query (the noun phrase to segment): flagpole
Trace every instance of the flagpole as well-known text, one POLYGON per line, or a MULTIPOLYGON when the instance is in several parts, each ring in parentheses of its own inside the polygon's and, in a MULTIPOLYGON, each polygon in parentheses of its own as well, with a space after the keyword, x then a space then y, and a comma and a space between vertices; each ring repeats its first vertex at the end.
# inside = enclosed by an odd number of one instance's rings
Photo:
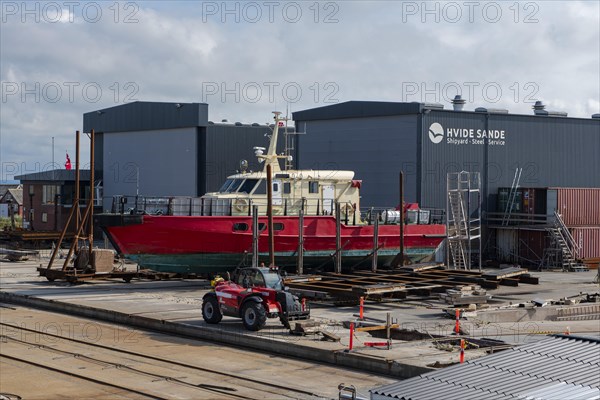
POLYGON ((55 168, 55 159, 54 154, 55 156, 54 149, 54 136, 52 136, 52 179, 54 182, 55 174, 54 172, 55 168))

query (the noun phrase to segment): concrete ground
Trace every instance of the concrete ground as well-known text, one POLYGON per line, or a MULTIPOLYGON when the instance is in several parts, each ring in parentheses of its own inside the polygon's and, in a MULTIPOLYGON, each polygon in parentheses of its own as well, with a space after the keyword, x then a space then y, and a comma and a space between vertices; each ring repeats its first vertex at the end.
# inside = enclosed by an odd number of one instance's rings
POLYGON ((17 394, 24 399, 84 399, 147 398, 141 392, 157 398, 204 399, 226 398, 271 399, 329 399, 338 397, 337 384, 352 381, 362 395, 366 395, 371 387, 395 382, 393 378, 323 364, 233 348, 199 340, 177 337, 61 314, 15 306, 1 308, 0 394, 7 393, 17 394), (132 391, 106 386, 102 382, 115 383, 132 391), (29 363, 40 364, 54 368, 50 370, 29 363), (81 378, 81 374, 96 381, 92 382, 81 378), (62 351, 82 355, 76 357, 70 356, 62 351), (135 354, 150 355, 152 360, 135 354), (271 382, 275 387, 262 385, 271 382), (200 370, 185 366, 199 366, 200 370), (71 373, 66 375, 57 370, 71 373))
MULTIPOLYGON (((394 340, 391 349, 365 347, 363 342, 378 341, 365 332, 355 333, 353 352, 348 352, 349 332, 343 322, 355 320, 359 310, 358 306, 338 307, 325 303, 311 303, 311 317, 322 324, 322 328, 340 337, 340 342, 324 341, 321 334, 302 336, 291 335, 282 327, 277 319, 269 320, 266 328, 259 332, 247 332, 239 319, 225 317, 219 325, 208 325, 201 319, 201 298, 210 288, 208 282, 202 280, 134 281, 127 283, 117 280, 99 280, 79 285, 72 285, 65 282, 49 282, 37 274, 36 267, 47 262, 43 259, 21 262, 2 262, 0 266, 0 301, 16 301, 82 315, 154 329, 160 327, 175 333, 306 358, 406 378, 446 365, 458 362, 459 354, 457 346, 446 346, 445 350, 438 349, 432 339, 408 341, 394 340)), ((495 339, 515 344, 537 340, 549 333, 600 334, 600 320, 596 319, 600 313, 577 320, 542 320, 549 317, 539 310, 543 309, 510 309, 499 314, 484 310, 469 313, 460 323, 470 337, 495 339)), ((521 284, 517 287, 502 286, 498 289, 487 291, 493 296, 489 308, 504 307, 537 299, 557 299, 576 295, 582 292, 596 293, 600 291, 599 285, 593 282, 597 271, 574 273, 550 272, 532 272, 541 279, 539 285, 521 284)), ((448 305, 435 298, 409 298, 403 301, 379 303, 365 302, 365 317, 384 321, 388 312, 405 329, 418 331, 426 335, 450 337, 455 323, 444 311, 448 305)), ((487 354, 482 350, 472 349, 466 352, 466 360, 487 354)))

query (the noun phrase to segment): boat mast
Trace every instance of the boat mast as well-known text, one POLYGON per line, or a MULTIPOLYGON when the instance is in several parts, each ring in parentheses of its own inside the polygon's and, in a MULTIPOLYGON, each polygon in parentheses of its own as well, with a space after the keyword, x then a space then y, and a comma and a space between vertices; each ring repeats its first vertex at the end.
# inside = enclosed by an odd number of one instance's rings
POLYGON ((288 118, 281 118, 280 116, 282 113, 278 111, 273 111, 275 123, 274 128, 271 137, 269 147, 266 154, 262 154, 262 152, 257 152, 256 155, 260 160, 264 160, 265 164, 263 171, 266 172, 268 165, 271 165, 273 173, 281 171, 278 158, 286 157, 277 155, 277 144, 279 129, 279 124, 288 118))

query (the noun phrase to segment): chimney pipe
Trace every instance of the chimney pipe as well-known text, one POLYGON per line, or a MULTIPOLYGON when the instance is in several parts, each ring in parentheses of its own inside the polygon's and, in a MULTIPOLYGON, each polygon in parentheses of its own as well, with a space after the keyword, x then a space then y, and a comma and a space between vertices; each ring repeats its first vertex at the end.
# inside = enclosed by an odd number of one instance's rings
POLYGON ((462 99, 461 95, 456 95, 452 101, 450 102, 454 105, 453 106, 454 111, 462 111, 466 102, 466 100, 462 99))
POLYGON ((533 111, 534 109, 534 114, 539 115, 543 115, 547 114, 544 111, 546 106, 544 105, 542 101, 539 100, 535 102, 535 103, 532 107, 533 111))

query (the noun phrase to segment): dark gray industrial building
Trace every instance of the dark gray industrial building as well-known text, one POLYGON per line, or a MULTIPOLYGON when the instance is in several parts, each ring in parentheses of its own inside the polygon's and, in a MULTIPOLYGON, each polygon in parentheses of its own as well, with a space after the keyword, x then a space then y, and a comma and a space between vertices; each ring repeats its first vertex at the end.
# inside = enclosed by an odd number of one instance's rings
MULTIPOLYGON (((208 120, 208 103, 180 103, 134 102, 84 114, 84 132, 95 131, 95 170, 103 186, 103 209, 110 212, 113 195, 135 196, 138 192, 140 196, 200 196, 207 192, 218 190, 227 176, 235 173, 241 159, 248 160, 250 169, 259 169, 253 150, 253 146, 267 146, 270 129, 266 124, 214 123, 208 120)), ((267 122, 272 115, 256 116, 267 122)), ((290 125, 289 132, 294 131, 290 125)))
MULTIPOLYGON (((464 100, 456 99, 448 110, 439 104, 351 101, 293 113, 296 134, 287 137, 293 145, 294 163, 298 169, 335 169, 355 171, 355 179, 363 180, 361 207, 393 207, 399 204, 399 171, 405 172, 405 202, 417 202, 424 208, 445 209, 447 198, 446 178, 449 172, 467 171, 480 173, 482 210, 486 212, 505 211, 497 208, 499 188, 511 188, 516 168, 522 168, 520 188, 600 188, 600 114, 586 118, 569 118, 565 112, 547 111, 539 101, 529 115, 511 114, 506 110, 478 108, 473 111, 462 110, 464 100)), ((268 124, 214 123, 209 121, 208 103, 187 103, 135 102, 84 114, 84 131, 96 130, 96 176, 103 181, 103 210, 111 212, 114 195, 149 197, 185 196, 196 197, 219 188, 227 176, 236 172, 242 159, 249 160, 249 170, 261 170, 254 155, 254 146, 267 147, 271 128, 268 124)), ((536 258, 541 259, 552 240, 542 233, 536 258)), ((493 247, 493 237, 484 226, 484 243, 493 247)), ((272 115, 256 115, 257 120, 269 121, 272 115)), ((284 150, 284 138, 280 138, 278 153, 284 150)), ((554 210, 542 207, 540 213, 553 214, 554 210)), ((511 246, 511 253, 520 254, 519 247, 511 246)))
MULTIPOLYGON (((474 111, 447 109, 438 104, 351 101, 293 113, 293 118, 300 135, 294 135, 297 167, 303 169, 344 169, 356 171, 355 179, 362 179, 362 206, 394 206, 398 204, 398 175, 400 170, 405 171, 405 200, 419 202, 423 207, 444 209, 446 200, 446 176, 448 172, 468 171, 481 173, 483 210, 495 211, 498 188, 510 187, 517 167, 523 168, 520 187, 600 187, 600 118, 569 118, 565 113, 546 111, 539 105, 531 115, 510 114, 505 110, 479 108, 474 111)), ((251 169, 260 169, 253 153, 253 146, 267 146, 268 125, 232 123, 213 123, 208 120, 208 105, 201 103, 175 103, 135 102, 84 114, 84 131, 96 130, 96 172, 103 181, 105 211, 109 209, 113 195, 135 195, 138 189, 141 196, 199 196, 218 189, 226 176, 235 173, 241 159, 249 160, 251 169)), ((266 120, 272 116, 257 115, 257 119, 266 120)))
MULTIPOLYGON (((306 133, 298 136, 297 153, 300 168, 330 168, 355 170, 357 179, 363 179, 361 206, 394 206, 398 204, 398 177, 400 169, 405 172, 405 201, 417 201, 424 207, 445 209, 446 200, 446 177, 448 172, 470 171, 481 173, 483 210, 495 211, 498 188, 511 186, 517 167, 523 168, 520 183, 521 187, 600 187, 600 115, 596 114, 590 118, 568 118, 564 112, 547 111, 538 103, 531 115, 510 114, 505 110, 479 108, 474 111, 447 109, 438 104, 352 101, 293 113, 297 131, 306 133)), ((461 109, 460 100, 456 108, 461 109)))

